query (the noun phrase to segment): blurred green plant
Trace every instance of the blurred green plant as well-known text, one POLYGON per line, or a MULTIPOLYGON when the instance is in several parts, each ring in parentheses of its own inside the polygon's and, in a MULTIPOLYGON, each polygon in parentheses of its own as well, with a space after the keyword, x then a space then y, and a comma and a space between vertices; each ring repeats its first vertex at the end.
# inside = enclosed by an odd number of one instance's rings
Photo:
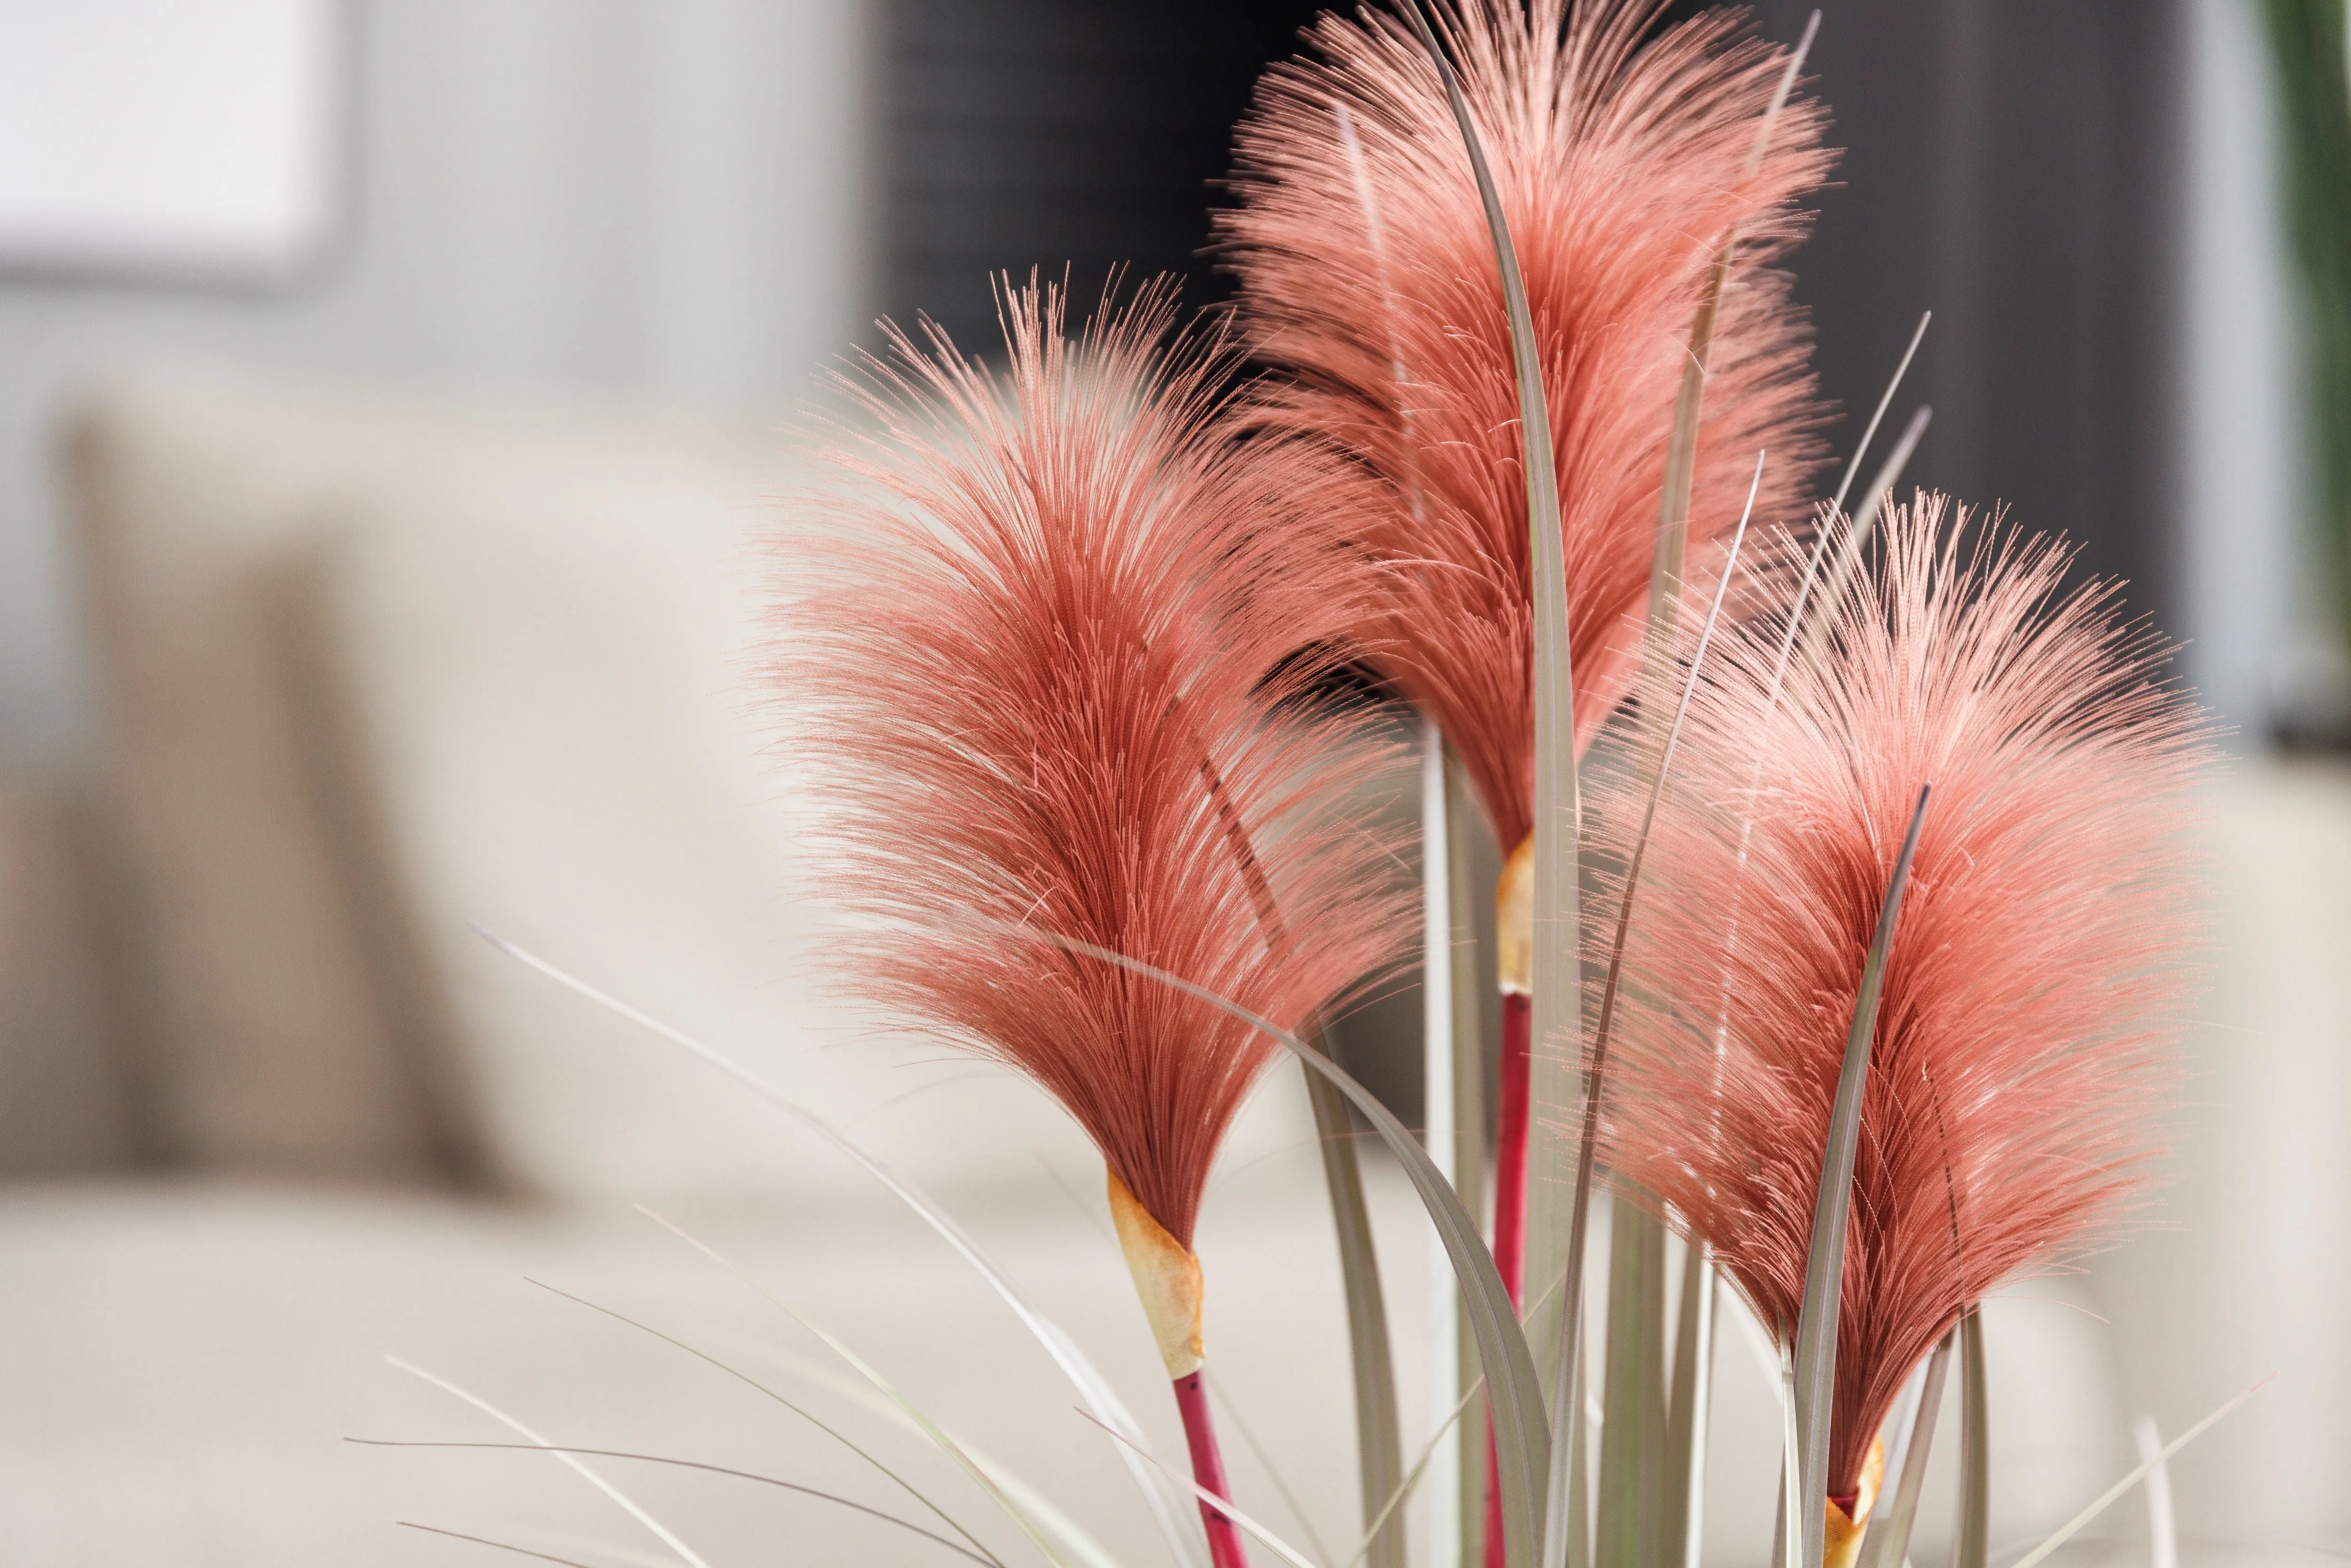
POLYGON ((2262 0, 2275 65, 2283 148, 2283 172, 2288 229, 2305 287, 2303 303, 2306 346, 2304 370, 2310 396, 2308 424, 2319 469, 2315 510, 2311 519, 2328 577, 2338 637, 2351 643, 2351 47, 2344 0, 2262 0))

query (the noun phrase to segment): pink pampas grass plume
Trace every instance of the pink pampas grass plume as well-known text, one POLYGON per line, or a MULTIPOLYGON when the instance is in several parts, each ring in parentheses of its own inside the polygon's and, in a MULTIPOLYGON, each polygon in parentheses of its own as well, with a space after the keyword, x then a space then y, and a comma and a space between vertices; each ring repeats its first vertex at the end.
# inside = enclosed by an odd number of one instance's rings
MULTIPOLYGON (((1233 206, 1217 219, 1245 326, 1290 387, 1268 413, 1277 425, 1335 437, 1376 477, 1381 503, 1363 539, 1392 570, 1361 632, 1374 661, 1439 728, 1470 780, 1507 858, 1497 895, 1501 1010, 1492 1252, 1513 1301, 1523 1301, 1532 1039, 1534 756, 1533 580, 1515 374, 1501 287, 1473 171, 1434 62, 1407 22, 1365 10, 1353 20, 1326 14, 1309 33, 1313 57, 1273 68, 1238 132, 1233 206)), ((1771 111, 1788 68, 1783 51, 1741 37, 1736 19, 1712 14, 1657 32, 1655 0, 1430 0, 1491 167, 1525 281, 1546 391, 1560 504, 1577 745, 1587 743, 1628 689, 1637 670, 1675 407, 1696 319, 1726 243, 1740 243, 1715 325, 1697 449, 1686 559, 1705 562, 1732 521, 1757 448, 1773 455, 1759 504, 1767 515, 1793 508, 1820 453, 1804 325, 1772 260, 1802 233, 1794 203, 1825 173, 1819 107, 1804 100, 1771 111)))
MULTIPOLYGON (((1031 286, 1003 299, 1009 364, 998 372, 962 359, 935 329, 924 348, 899 335, 858 388, 872 434, 844 437, 834 460, 850 483, 800 528, 776 680, 831 821, 831 889, 871 926, 851 956, 866 990, 960 1045, 1025 1071, 1067 1108, 1105 1157, 1115 1222, 1172 1378, 1202 1485, 1224 1487, 1201 1388, 1200 1276, 1190 1243, 1211 1164, 1230 1120, 1278 1045, 1176 989, 1026 934, 1079 941, 1152 963, 1294 1031, 1393 959, 1407 929, 1384 843, 1351 817, 1341 791, 1385 756, 1353 722, 1317 706, 1310 694, 1370 591, 1358 558, 1340 547, 1360 526, 1364 487, 1340 458, 1301 438, 1241 437, 1244 412, 1216 391, 1232 359, 1214 341, 1162 348, 1173 314, 1164 286, 1066 338, 1060 294, 1031 286)), ((1219 1565, 1241 1561, 1236 1527, 1204 1508, 1219 1565)))
MULTIPOLYGON (((1714 339, 1690 524, 1692 559, 1735 520, 1758 447, 1773 456, 1757 505, 1765 517, 1793 510, 1820 452, 1805 332, 1782 276, 1765 266, 1801 234, 1795 202, 1825 174, 1817 105, 1790 102, 1757 145, 1787 61, 1782 50, 1741 37, 1737 18, 1712 13, 1655 36, 1656 0, 1438 1, 1437 14, 1484 141, 1523 270, 1540 345, 1558 468, 1579 743, 1589 739, 1629 686, 1637 662, 1668 434, 1695 316, 1719 250, 1735 232, 1740 246, 1714 339)), ((1368 11, 1353 20, 1326 14, 1308 35, 1316 56, 1270 71, 1238 134, 1235 202, 1217 227, 1240 285, 1238 309, 1262 356, 1295 380, 1279 418, 1338 438, 1380 477, 1384 502, 1369 541, 1400 567, 1371 622, 1380 661, 1459 753, 1506 852, 1532 827, 1531 580, 1515 383, 1500 287, 1472 172, 1431 60, 1406 23, 1368 11)))
MULTIPOLYGON (((1872 928, 1921 782, 1934 786, 1890 953, 1863 1104, 1841 1302, 1830 1462, 1831 1499, 1850 1511, 1877 1429, 1907 1375, 1969 1307, 2020 1271, 2060 1259, 2128 1208, 2143 1184, 2173 1074, 2169 1041, 2193 979, 2192 870, 2180 845, 2208 732, 2195 707, 2159 684, 2166 644, 2118 622, 2112 586, 2064 589, 2065 549, 1970 520, 1925 494, 1879 521, 1880 569, 1831 606, 1822 656, 1790 666, 1778 690, 1782 627, 1767 620, 1721 636, 1698 682, 1668 796, 1653 829, 1626 959, 1625 1017, 1610 1071, 1602 1155, 1626 1188, 1677 1216, 1784 1340, 1794 1335, 1831 1104, 1872 928)), ((1595 801, 1602 832, 1627 838, 1646 800, 1645 782, 1595 801)))

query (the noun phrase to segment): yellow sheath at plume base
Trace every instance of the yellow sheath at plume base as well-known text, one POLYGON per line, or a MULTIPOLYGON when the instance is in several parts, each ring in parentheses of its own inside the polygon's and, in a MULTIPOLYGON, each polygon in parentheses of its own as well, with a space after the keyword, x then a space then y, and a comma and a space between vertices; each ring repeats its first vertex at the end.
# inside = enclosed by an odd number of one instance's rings
POLYGON ((1511 852, 1502 868, 1497 887, 1498 966, 1500 989, 1506 993, 1531 995, 1532 929, 1532 833, 1527 834, 1511 852))
POLYGON ((1826 1502, 1823 1568, 1855 1568, 1871 1512, 1884 1479, 1885 1454, 1882 1441, 1874 1440, 1864 1465, 1853 1511, 1850 1517, 1833 1496, 1826 1502))
POLYGON ((1203 1292, 1201 1272, 1196 1257, 1175 1239, 1141 1205, 1113 1171, 1107 1175, 1109 1200, 1114 1225, 1147 1319, 1171 1379, 1186 1378, 1204 1365, 1201 1326, 1203 1292))

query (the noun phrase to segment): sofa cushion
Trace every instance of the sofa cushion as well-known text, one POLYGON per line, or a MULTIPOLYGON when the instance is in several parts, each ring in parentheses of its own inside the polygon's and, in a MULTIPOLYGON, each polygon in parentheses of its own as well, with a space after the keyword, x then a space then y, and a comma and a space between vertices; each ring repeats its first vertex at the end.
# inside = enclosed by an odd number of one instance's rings
MULTIPOLYGON (((340 730, 336 767, 418 994, 433 1006, 443 1053, 497 1178, 537 1194, 643 1197, 684 1192, 786 1192, 803 1201, 857 1181, 846 1164, 777 1136, 775 1114, 739 1085, 489 946, 475 928, 492 930, 705 1041, 840 1119, 892 1157, 951 1174, 962 1186, 1037 1185, 1037 1152, 1075 1157, 1085 1146, 1067 1117, 1023 1079, 920 1038, 843 998, 827 946, 835 918, 810 893, 788 761, 771 753, 752 668, 766 594, 756 547, 784 457, 643 432, 513 441, 461 463, 441 463, 350 501, 303 593, 316 645, 307 659, 340 730)), ((1233 1155, 1311 1135, 1290 1069, 1233 1155)))
MULTIPOLYGON (((462 1562, 479 1549, 421 1539, 394 1521, 417 1521, 596 1563, 678 1561, 579 1477, 536 1454, 369 1448, 346 1437, 514 1441, 496 1422, 383 1360, 393 1354, 492 1401, 554 1441, 701 1460, 825 1489, 910 1518, 923 1511, 799 1416, 643 1332, 532 1284, 537 1281, 707 1349, 878 1454, 1013 1563, 1035 1558, 952 1462, 880 1412, 847 1367, 743 1281, 621 1206, 581 1211, 214 1185, 26 1192, 0 1212, 0 1309, 11 1323, 11 1352, 0 1360, 0 1522, 16 1568, 162 1568, 204 1563, 268 1568, 462 1562)), ((855 1350, 960 1438, 1032 1480, 1125 1563, 1166 1561, 1110 1440, 1076 1416, 1072 1388, 989 1290, 928 1230, 895 1207, 853 1203, 784 1210, 685 1209, 670 1215, 855 1350)), ((1260 1166, 1213 1205, 1200 1241, 1211 1274, 1210 1346, 1225 1382, 1326 1539, 1342 1539, 1353 1514, 1346 1361, 1333 1258, 1311 1154, 1260 1166)), ((1044 1205, 963 1211, 984 1247, 1078 1341, 1129 1403, 1163 1456, 1183 1453, 1167 1388, 1101 1205, 1082 1210, 1050 1189, 1044 1205)), ((838 1508, 748 1482, 590 1459, 711 1563, 945 1563, 941 1549, 838 1508)), ((1289 1521, 1236 1433, 1231 1460, 1250 1507, 1289 1521)), ((1409 1197, 1385 1186, 1383 1218, 1409 1197)))
POLYGON ((14 1176, 103 1169, 133 1164, 144 1151, 131 1076, 120 1054, 117 988, 121 977, 97 893, 106 881, 84 782, 72 775, 26 774, 0 785, 0 1175, 14 1176))
MULTIPOLYGON (((553 1442, 695 1459, 824 1489, 913 1518, 920 1510, 801 1418, 723 1372, 535 1281, 705 1349, 872 1449, 1013 1562, 1036 1560, 955 1466, 885 1414, 831 1352, 737 1277, 620 1205, 565 1209, 209 1184, 24 1189, 0 1211, 0 1528, 14 1568, 340 1567, 470 1562, 480 1549, 421 1539, 393 1522, 413 1520, 593 1563, 676 1564, 656 1541, 581 1479, 540 1454, 356 1448, 344 1438, 515 1441, 494 1419, 384 1362, 397 1354, 502 1407, 553 1442)), ((1166 1563, 1128 1476, 1050 1361, 967 1266, 903 1209, 856 1201, 787 1208, 688 1207, 669 1215, 858 1353, 948 1430, 1033 1483, 1123 1564, 1166 1563)), ((1347 1356, 1331 1231, 1311 1150, 1226 1169, 1201 1218, 1210 1373, 1249 1428, 1218 1411, 1238 1504, 1325 1563, 1344 1563, 1357 1538, 1347 1356), (1268 1458, 1306 1512, 1302 1527, 1267 1472, 1268 1458)), ((2035 1541, 2120 1473, 2122 1443, 2093 1322, 2042 1288, 1990 1309, 1998 1542, 2035 1541)), ((989 1255, 1087 1352, 1170 1460, 1183 1452, 1165 1383, 1097 1194, 1047 1191, 1034 1203, 954 1203, 989 1255)), ((711 1563, 945 1564, 941 1548, 833 1506, 753 1483, 601 1458, 594 1465, 711 1563)), ((1779 1427, 1774 1381, 1728 1326, 1717 1366, 1705 1562, 1721 1568, 1763 1562, 1771 1533, 1779 1427)), ((1427 1434, 1420 1305, 1427 1300, 1427 1229, 1402 1181, 1376 1167, 1370 1188, 1394 1317, 1407 1443, 1427 1434)), ((1940 1561, 1945 1533, 1938 1516, 1921 1531, 1919 1561, 1940 1561)), ((1068 1183, 1099 1181, 1099 1166, 1067 1166, 1068 1183)))
POLYGON ((159 374, 125 381, 90 399, 73 423, 68 447, 99 715, 98 784, 120 868, 120 925, 140 966, 140 983, 126 989, 148 1103, 166 1156, 222 1167, 413 1179, 433 1167, 435 1134, 402 1053, 401 1019, 348 899, 337 824, 310 776, 300 674, 283 656, 282 579, 333 497, 382 472, 429 460, 414 420, 211 376, 159 374))

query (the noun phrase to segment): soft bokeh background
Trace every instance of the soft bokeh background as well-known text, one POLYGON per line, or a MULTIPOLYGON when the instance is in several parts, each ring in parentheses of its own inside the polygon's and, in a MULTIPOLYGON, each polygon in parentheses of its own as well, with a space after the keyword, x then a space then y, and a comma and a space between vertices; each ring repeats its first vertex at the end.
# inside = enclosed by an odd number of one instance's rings
MULTIPOLYGON (((974 348, 993 331, 987 274, 1182 273, 1196 304, 1223 294, 1204 243, 1210 189, 1252 79, 1317 6, 1273 0, 0 0, 0 1537, 21 1563, 442 1563, 485 1550, 392 1529, 412 1517, 599 1563, 677 1560, 577 1479, 538 1457, 352 1449, 345 1436, 496 1439, 495 1422, 376 1359, 402 1352, 566 1442, 670 1453, 828 1485, 882 1506, 892 1494, 737 1384, 522 1281, 536 1277, 725 1353, 893 1454, 1008 1552, 979 1494, 821 1367, 822 1349, 629 1209, 674 1208, 866 1350, 946 1422, 1041 1483, 1123 1562, 1165 1562, 1130 1482, 1017 1323, 951 1255, 835 1155, 744 1091, 482 945, 477 921, 726 1049, 937 1191, 1124 1389, 1164 1452, 1176 1439, 1099 1204, 1099 1163, 1039 1097, 823 994, 824 917, 796 882, 791 758, 768 755, 752 688, 762 524, 799 461, 788 434, 831 357, 922 311, 974 348)), ((1937 320, 1893 416, 1935 408, 1911 476, 2080 540, 2085 570, 2118 575, 2227 724, 2235 761, 2212 793, 2214 977, 2158 1228, 1993 1308, 1999 1544, 2012 1557, 2130 1464, 2133 1420, 2173 1433, 2263 1375, 2279 1379, 2173 1466, 2189 1557, 2254 1541, 2261 1562, 2351 1546, 2351 1370, 2336 1307, 2351 1282, 2351 768, 2335 748, 2350 680, 2317 558, 2302 287, 2286 246, 2268 41, 2254 0, 1825 0, 1813 64, 1847 156, 1799 265, 1830 394, 1865 413, 1923 309, 1937 320)), ((1287 1077, 1250 1113, 1209 1207, 1212 1342, 1252 1440, 1233 1440, 1244 1507, 1348 1552, 1355 1511, 1343 1338, 1317 1162, 1287 1077)), ((818 1502, 607 1463, 711 1561, 935 1561, 938 1550, 818 1502)), ((1708 1563, 1762 1561, 1778 1423, 1747 1344, 1725 1335, 1708 1563)), ((1436 1287, 1409 1199, 1375 1170, 1414 1432, 1434 1397, 1415 1335, 1436 1287)), ((1409 984, 1351 1021, 1343 1050, 1408 1120, 1419 1112, 1419 997, 1409 984)), ((2136 1495, 2101 1524, 2102 1550, 2144 1557, 2149 1526, 2136 1495)), ((1764 0, 1758 25, 1792 40, 1808 6, 1764 0)), ((1948 1508, 1932 1503, 1920 1560, 1938 1560, 1948 1508)))

